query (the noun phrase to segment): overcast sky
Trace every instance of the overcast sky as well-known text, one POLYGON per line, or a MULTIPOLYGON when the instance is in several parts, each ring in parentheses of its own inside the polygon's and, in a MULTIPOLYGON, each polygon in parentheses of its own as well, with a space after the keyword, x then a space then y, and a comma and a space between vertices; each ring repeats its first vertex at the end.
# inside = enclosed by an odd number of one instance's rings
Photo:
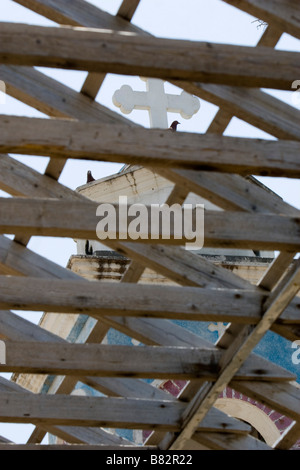
MULTIPOLYGON (((257 19, 242 12, 219 0, 147 0, 142 0, 132 22, 156 36, 161 37, 255 46, 263 32, 263 27, 258 27, 257 19)), ((118 171, 122 165, 96 162, 68 160, 59 182, 73 189, 85 183, 87 169, 91 169, 96 178, 108 176, 118 171)), ((28 247, 65 267, 69 257, 76 252, 76 244, 71 240, 33 237, 28 247)), ((49 26, 55 24, 10 0, 1 0, 0 21, 5 22, 15 22, 49 26)), ((137 77, 107 75, 96 100, 120 114, 120 110, 112 104, 112 94, 124 84, 129 84, 136 90, 145 90, 145 84, 137 77)), ((178 119, 181 123, 179 131, 204 133, 218 110, 215 106, 200 99, 201 106, 198 114, 186 121, 180 116, 169 114, 169 120, 178 119)), ((300 208, 300 180, 277 178, 260 178, 263 182, 294 206, 300 208)), ((224 134, 234 136, 273 139, 273 137, 234 117, 224 134)), ((39 70, 79 91, 87 74, 83 72, 78 72, 39 68, 39 70)), ((37 111, 7 96, 6 103, 0 105, 1 114, 19 115, 37 117, 47 117, 37 111)), ((16 425, 0 425, 0 433, 20 443, 25 442, 33 426, 16 425)), ((37 157, 13 156, 42 173, 45 169, 49 158, 37 157)), ((90 0, 88 1, 114 15, 118 9, 122 0, 90 0)), ((300 42, 284 33, 277 47, 278 49, 300 51, 300 42)), ((136 110, 126 117, 144 126, 149 127, 148 112, 136 110)), ((283 92, 268 90, 268 92, 292 105, 292 92, 283 92)), ((167 84, 165 88, 173 93, 181 93, 179 89, 167 84)), ((291 82, 300 78, 291 76, 291 82)), ((0 191, 0 196, 9 196, 0 191)))

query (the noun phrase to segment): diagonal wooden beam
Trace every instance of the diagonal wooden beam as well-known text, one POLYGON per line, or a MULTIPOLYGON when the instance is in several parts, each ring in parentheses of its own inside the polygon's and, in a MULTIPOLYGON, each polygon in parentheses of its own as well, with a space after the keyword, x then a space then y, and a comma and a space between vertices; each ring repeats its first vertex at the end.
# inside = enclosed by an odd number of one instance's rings
POLYGON ((67 86, 31 67, 20 67, 11 65, 9 66, 1 64, 0 69, 1 78, 5 82, 7 94, 27 104, 52 117, 77 119, 83 121, 108 123, 122 122, 127 126, 135 125, 120 115, 67 86))
POLYGON ((140 0, 123 0, 118 10, 117 15, 118 16, 130 22, 140 2, 140 0))
POLYGON ((251 15, 270 23, 279 29, 300 39, 300 5, 292 0, 286 0, 282 2, 279 0, 262 0, 264 1, 256 0, 223 0, 223 1, 244 11, 251 15))
POLYGON ((298 261, 289 273, 283 279, 271 293, 270 297, 264 302, 264 314, 256 326, 244 340, 241 345, 238 351, 234 351, 234 355, 231 354, 231 348, 227 349, 226 353, 222 358, 220 363, 221 369, 218 379, 212 387, 204 386, 196 395, 194 399, 189 406, 187 412, 184 417, 185 422, 180 433, 171 444, 171 449, 181 449, 187 437, 192 435, 195 429, 203 417, 218 395, 231 378, 236 368, 244 361, 255 346, 264 335, 274 321, 278 318, 300 289, 300 264, 298 261))
POLYGON ((110 246, 115 246, 116 250, 132 259, 134 259, 142 265, 150 267, 163 275, 179 284, 184 285, 203 287, 221 287, 255 289, 255 287, 247 281, 225 269, 219 266, 213 264, 200 255, 196 255, 182 248, 165 245, 153 245, 139 244, 132 242, 120 242, 110 246))
POLYGON ((88 31, 84 28, 63 27, 57 28, 2 23, 0 38, 0 59, 5 64, 56 67, 97 72, 150 76, 170 80, 201 81, 207 83, 253 87, 275 88, 289 90, 291 85, 291 77, 297 76, 297 64, 299 54, 295 52, 278 51, 262 47, 258 48, 177 40, 163 39, 130 35, 122 35, 97 29, 88 31), (253 66, 250 68, 243 65, 248 62, 253 66), (28 42, 34 37, 35 41, 28 42), (272 68, 275 61, 277 66, 272 68), (89 46, 93 42, 93 49, 89 46), (88 57, 85 50, 89 50, 88 57))
MULTIPOLYGON (((213 84, 196 82, 190 82, 187 84, 177 80, 176 85, 180 87, 184 85, 188 92, 197 96, 220 107, 225 111, 250 124, 266 132, 279 139, 285 139, 289 140, 293 139, 300 140, 300 130, 296 123, 300 115, 300 110, 256 88, 251 88, 227 86, 221 86, 213 84)), ((290 88, 292 84, 293 79, 290 80, 290 88)))
POLYGON ((7 155, 1 153, 0 158, 0 189, 1 189, 14 196, 42 197, 55 198, 67 198, 71 200, 83 201, 85 197, 74 191, 59 183, 49 176, 40 174, 40 173, 7 155))
POLYGON ((118 16, 126 16, 126 20, 131 19, 135 9, 138 5, 139 2, 131 0, 127 0, 119 7, 119 15, 115 16, 104 11, 92 4, 83 0, 72 0, 72 2, 62 2, 59 0, 14 0, 15 2, 20 4, 25 7, 30 9, 39 14, 46 17, 54 22, 66 25, 81 26, 85 26, 93 28, 109 28, 114 29, 118 28, 126 30, 126 23, 129 21, 122 21, 118 16))
POLYGON ((46 279, 53 278, 61 279, 62 278, 86 281, 84 279, 72 271, 58 265, 50 260, 49 260, 26 248, 7 237, 0 236, 0 270, 1 274, 24 275, 24 276, 28 275, 46 279))

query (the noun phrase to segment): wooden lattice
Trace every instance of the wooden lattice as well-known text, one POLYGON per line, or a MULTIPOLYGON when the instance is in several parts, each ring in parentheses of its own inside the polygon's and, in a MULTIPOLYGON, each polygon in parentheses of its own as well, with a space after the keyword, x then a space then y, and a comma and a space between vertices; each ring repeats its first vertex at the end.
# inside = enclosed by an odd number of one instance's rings
POLYGON ((0 365, 1 372, 65 376, 56 394, 31 393, 13 380, 0 379, 0 422, 31 423, 36 426, 26 445, 22 446, 1 439, 0 448, 38 448, 47 431, 65 442, 49 448, 113 449, 136 448, 135 443, 107 430, 119 428, 145 430, 144 447, 168 450, 195 449, 291 449, 300 438, 300 391, 294 374, 251 352, 268 330, 272 331, 291 341, 299 339, 299 312, 300 264, 296 258, 300 245, 300 212, 271 192, 264 191, 251 175, 261 175, 300 178, 300 110, 264 92, 261 88, 290 90, 292 82, 299 77, 299 53, 274 50, 284 32, 300 39, 300 4, 292 0, 263 0, 225 1, 267 22, 267 26, 256 48, 156 38, 130 23, 140 0, 123 0, 115 17, 82 0, 14 0, 20 4, 60 24, 61 28, 0 23, 0 78, 5 83, 8 94, 48 115, 51 120, 0 115, 0 188, 13 196, 0 199, 0 230, 2 234, 14 234, 14 240, 2 235, 0 239, 0 336, 6 343, 6 363, 0 365), (75 239, 92 239, 95 235, 97 204, 57 182, 68 158, 109 161, 149 167, 176 184, 168 202, 183 202, 190 191, 206 198, 223 209, 219 212, 207 211, 205 215, 205 246, 279 251, 278 255, 256 286, 231 272, 183 249, 179 240, 150 243, 120 241, 107 243, 109 247, 126 255, 132 262, 119 283, 90 282, 29 250, 27 246, 32 236, 69 237, 75 239), (205 135, 143 128, 97 103, 95 99, 107 72, 161 78, 220 107, 205 135), (252 435, 250 426, 213 406, 227 386, 289 418, 291 424, 272 446, 252 435), (97 320, 85 344, 74 344, 14 314, 11 310, 28 310, 89 315, 97 320), (198 321, 230 322, 217 344, 210 344, 171 321, 184 319, 198 321), (79 93, 36 70, 37 66, 64 68, 89 72, 79 93), (222 135, 233 116, 275 136, 275 140, 232 138, 222 135), (143 347, 100 344, 111 326, 144 343, 143 347), (184 380, 186 385, 177 399, 141 378, 184 380), (10 157, 8 153, 51 157, 44 175, 10 157), (146 267, 174 281, 177 285, 138 284, 146 267), (70 395, 79 380, 105 395, 100 397, 70 395), (135 34, 117 34, 120 30, 135 34))

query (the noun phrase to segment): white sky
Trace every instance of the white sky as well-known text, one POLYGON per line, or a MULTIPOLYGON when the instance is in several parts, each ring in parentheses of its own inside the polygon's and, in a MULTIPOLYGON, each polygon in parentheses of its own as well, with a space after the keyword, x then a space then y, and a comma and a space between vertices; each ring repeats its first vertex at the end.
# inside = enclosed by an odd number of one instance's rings
MULTIPOLYGON (((182 39, 255 46, 263 32, 263 27, 259 28, 255 18, 244 13, 219 0, 157 0, 142 0, 132 22, 155 36, 182 39)), ((95 162, 69 160, 59 181, 73 189, 85 183, 87 170, 91 169, 94 177, 99 178, 115 173, 123 165, 95 162)), ((71 240, 33 237, 28 247, 65 267, 69 257, 76 252, 76 244, 71 240)), ((46 26, 55 24, 23 7, 11 0, 1 0, 0 22, 15 22, 42 25, 46 26)), ((137 77, 107 75, 96 100, 120 114, 120 110, 112 104, 112 94, 124 84, 129 84, 136 90, 144 90, 144 83, 137 77)), ((185 120, 179 115, 169 114, 169 122, 177 118, 181 123, 179 131, 204 133, 219 108, 200 99, 201 105, 199 113, 189 120, 185 120)), ((280 178, 259 178, 265 184, 291 204, 300 209, 300 180, 280 178)), ((43 72, 79 91, 87 74, 83 72, 78 72, 38 68, 43 72)), ((273 137, 239 120, 234 118, 226 130, 226 135, 272 139, 273 137)), ((7 96, 6 103, 0 105, 0 114, 20 115, 36 117, 47 117, 37 111, 7 96)), ((1 434, 19 443, 25 442, 34 426, 26 425, 1 424, 0 429, 1 434)), ((42 173, 45 169, 49 158, 37 157, 13 156, 42 173)), ((300 41, 284 34, 276 48, 300 52, 300 41)), ((115 15, 122 0, 88 0, 93 4, 115 15)), ((144 111, 134 111, 126 117, 149 128, 148 112, 144 111)), ((291 97, 293 92, 284 92, 269 90, 267 92, 292 105, 291 97)), ((166 91, 181 92, 170 85, 166 85, 166 91)), ((32 318, 32 314, 28 314, 27 318, 37 322, 38 317, 32 318)), ((291 77, 291 83, 300 77, 300 72, 298 77, 291 77)), ((0 196, 9 196, 0 191, 0 196)))

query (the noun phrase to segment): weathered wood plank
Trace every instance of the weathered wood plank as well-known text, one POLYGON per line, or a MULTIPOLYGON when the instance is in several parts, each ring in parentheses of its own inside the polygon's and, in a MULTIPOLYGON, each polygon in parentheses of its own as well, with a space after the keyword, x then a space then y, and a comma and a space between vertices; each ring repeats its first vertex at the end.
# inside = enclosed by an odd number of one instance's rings
POLYGON ((56 198, 67 198, 75 200, 81 200, 85 199, 84 196, 79 194, 54 180, 54 179, 40 173, 7 155, 1 154, 0 157, 0 188, 10 194, 14 196, 43 197, 56 198))
POLYGON ((84 28, 61 27, 60 29, 56 28, 3 23, 0 36, 0 57, 2 63, 8 64, 55 67, 98 72, 148 76, 173 80, 197 81, 251 87, 266 87, 290 90, 291 78, 297 76, 297 65, 299 54, 295 52, 278 51, 262 47, 258 48, 155 38, 143 36, 117 34, 108 30, 92 30, 88 31, 84 28), (245 67, 245 63, 251 63, 251 67, 245 67), (276 69, 272 66, 276 62, 276 69))
MULTIPOLYGON (((16 310, 49 311, 60 313, 79 313, 91 315, 98 319, 107 316, 148 316, 158 318, 168 318, 201 321, 237 321, 241 323, 250 323, 256 324, 260 318, 262 302, 266 300, 268 295, 257 291, 233 289, 207 289, 192 287, 181 287, 140 284, 136 286, 130 283, 122 283, 117 286, 112 283, 103 283, 99 284, 68 280, 42 279, 28 277, 0 276, 0 283, 1 288, 0 297, 0 308, 16 310)), ((280 318, 286 324, 300 323, 297 305, 293 308, 287 308, 280 318)))
MULTIPOLYGON (((112 377, 177 379, 182 380, 201 379, 211 381, 216 380, 218 373, 218 364, 223 353, 215 348, 208 349, 175 347, 107 345, 89 344, 82 344, 55 342, 6 341, 6 359, 5 364, 0 364, 0 372, 18 372, 61 375, 80 375, 112 377)), ((242 365, 235 375, 235 380, 256 380, 260 379, 275 381, 290 381, 295 379, 294 375, 285 370, 253 354, 242 365)))
POLYGON ((0 236, 0 274, 27 275, 48 279, 50 277, 59 279, 63 278, 86 281, 75 273, 49 260, 48 260, 29 249, 25 249, 19 244, 8 238, 9 237, 0 236))
POLYGON ((283 2, 279 0, 223 0, 227 3, 247 12, 251 15, 269 22, 281 30, 300 39, 300 7, 298 3, 292 0, 286 0, 283 2))
MULTIPOLYGON (((117 435, 107 432, 103 429, 83 428, 80 426, 55 426, 39 423, 39 426, 47 432, 48 432, 59 437, 67 442, 74 443, 98 444, 115 445, 131 445, 130 441, 117 435)), ((17 384, 2 377, 0 377, 0 391, 2 397, 2 393, 12 396, 19 396, 21 401, 23 396, 29 396, 29 399, 35 400, 36 395, 27 390, 26 390, 17 384)), ((2 401, 2 406, 5 407, 5 405, 2 401)))
MULTIPOLYGON (((96 210, 100 204, 92 201, 82 202, 33 198, 0 198, 0 204, 1 212, 0 233, 9 234, 68 237, 83 239, 97 239, 96 228, 101 218, 96 216, 96 210), (14 214, 13 219, 10 214, 14 214)), ((274 214, 252 214, 244 212, 227 212, 206 210, 204 216, 204 223, 203 237, 205 247, 264 249, 288 251, 298 251, 300 246, 299 225, 300 218, 274 214)), ((146 227, 141 227, 140 238, 134 241, 139 243, 182 245, 193 242, 183 233, 181 238, 174 238, 172 224, 170 222, 170 237, 163 236, 162 227, 155 225, 155 216, 153 220, 153 230, 151 234, 151 205, 148 209, 148 217, 146 227)), ((116 226, 110 227, 105 236, 114 242, 119 239, 119 215, 122 210, 118 205, 111 205, 111 211, 116 217, 116 226)), ((168 213, 164 213, 164 223, 171 216, 168 208, 168 213)), ((131 220, 128 216, 127 231, 131 220)), ((132 241, 128 235, 127 241, 132 241)), ((198 226, 199 232, 203 228, 198 226)), ((102 238, 102 230, 99 234, 102 238)))
POLYGON ((141 164, 152 167, 160 166, 192 168, 233 173, 291 177, 300 178, 300 166, 297 156, 300 150, 300 143, 293 141, 274 141, 242 138, 226 137, 219 135, 206 135, 186 133, 181 132, 174 135, 163 130, 134 128, 123 126, 100 125, 93 123, 84 123, 67 120, 50 120, 2 116, 0 120, 0 131, 3 136, 0 146, 0 151, 22 154, 41 155, 50 155, 54 157, 61 157, 67 154, 71 158, 76 158, 141 164), (16 128, 20 129, 16 136, 14 131, 16 128), (143 145, 138 144, 143 141, 143 145))
POLYGON ((264 31, 264 32, 257 44, 258 48, 260 46, 270 47, 274 48, 280 39, 283 33, 282 29, 275 28, 273 24, 272 25, 268 25, 264 31))
POLYGON ((134 285, 130 283, 121 283, 117 285, 108 282, 99 284, 69 280, 42 279, 18 276, 14 277, 0 276, 0 308, 16 310, 22 309, 68 313, 80 313, 102 318, 107 315, 122 316, 147 316, 205 321, 225 321, 237 320, 243 323, 256 323, 260 317, 261 304, 266 298, 263 292, 234 289, 205 289, 193 287, 182 287, 151 285, 134 285))
POLYGON ((85 426, 100 427, 122 427, 136 429, 159 429, 163 430, 178 429, 181 415, 186 405, 178 401, 133 399, 94 397, 85 397, 79 396, 31 394, 23 393, 1 392, 0 421, 7 422, 59 425, 85 426))
POLYGON ((128 21, 130 21, 132 18, 140 2, 140 0, 123 0, 118 10, 117 15, 118 16, 128 21))
POLYGON ((33 68, 29 67, 6 66, 1 63, 0 68, 1 79, 5 81, 7 94, 27 104, 52 117, 63 118, 74 118, 82 121, 112 123, 118 121, 128 125, 133 125, 128 120, 98 103, 77 92, 71 88, 61 83, 33 68))

